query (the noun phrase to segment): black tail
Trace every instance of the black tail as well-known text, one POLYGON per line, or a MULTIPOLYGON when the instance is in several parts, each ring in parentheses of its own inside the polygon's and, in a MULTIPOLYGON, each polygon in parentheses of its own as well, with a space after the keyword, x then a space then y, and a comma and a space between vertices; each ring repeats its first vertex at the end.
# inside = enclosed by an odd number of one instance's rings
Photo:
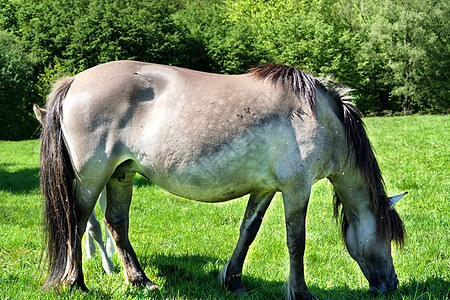
POLYGON ((44 121, 41 136, 40 171, 41 187, 42 194, 44 198, 44 212, 45 238, 47 246, 46 260, 48 269, 47 280, 43 288, 51 287, 49 288, 57 287, 67 279, 66 277, 71 269, 74 251, 76 247, 76 230, 75 199, 73 187, 74 174, 69 156, 64 144, 63 135, 61 126, 62 110, 62 103, 74 79, 73 77, 68 77, 63 79, 56 84, 52 92, 47 99, 47 113, 44 121))

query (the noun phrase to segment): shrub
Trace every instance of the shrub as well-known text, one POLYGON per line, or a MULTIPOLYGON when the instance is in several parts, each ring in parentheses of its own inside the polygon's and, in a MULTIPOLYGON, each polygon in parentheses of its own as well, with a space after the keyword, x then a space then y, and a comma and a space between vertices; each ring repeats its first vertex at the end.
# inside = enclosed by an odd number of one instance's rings
POLYGON ((38 125, 32 114, 32 104, 34 99, 29 96, 32 94, 33 86, 32 80, 33 74, 33 67, 35 60, 30 56, 24 53, 19 42, 11 35, 0 30, 0 107, 2 114, 0 125, 0 140, 18 140, 24 137, 32 136, 38 125))

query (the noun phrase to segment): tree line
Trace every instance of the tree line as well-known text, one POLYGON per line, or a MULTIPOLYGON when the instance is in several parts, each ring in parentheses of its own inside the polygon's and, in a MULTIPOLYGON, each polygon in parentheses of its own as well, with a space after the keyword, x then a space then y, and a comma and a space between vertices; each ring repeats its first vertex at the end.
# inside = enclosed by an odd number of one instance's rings
POLYGON ((0 104, 3 112, 0 124, 0 139, 22 139, 36 136, 38 126, 32 115, 31 103, 43 104, 53 81, 64 75, 72 75, 95 65, 113 60, 128 59, 182 66, 203 71, 231 74, 246 72, 249 67, 262 63, 280 63, 294 66, 318 76, 331 76, 335 80, 353 88, 354 101, 364 114, 381 114, 421 112, 449 112, 450 47, 449 39, 450 25, 450 2, 441 0, 167 0, 0 0, 0 104))

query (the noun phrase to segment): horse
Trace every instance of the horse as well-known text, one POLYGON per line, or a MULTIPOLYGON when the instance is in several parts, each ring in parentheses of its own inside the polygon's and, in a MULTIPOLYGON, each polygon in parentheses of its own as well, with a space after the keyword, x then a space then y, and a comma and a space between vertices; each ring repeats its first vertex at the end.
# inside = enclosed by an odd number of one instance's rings
MULTIPOLYGON (((89 259, 94 255, 97 245, 102 260, 102 264, 103 268, 108 275, 113 274, 114 270, 114 265, 110 258, 115 250, 114 245, 112 241, 112 237, 105 224, 105 243, 103 243, 101 226, 96 217, 95 211, 93 210, 88 220, 86 228, 86 258, 89 259)), ((47 111, 34 104, 33 109, 37 120, 43 125, 44 120, 47 113, 47 111)), ((100 195, 98 202, 99 205, 103 214, 105 214, 106 206, 106 189, 104 189, 100 195)))
POLYGON ((250 69, 248 73, 237 75, 212 74, 178 67, 132 61, 115 61, 90 68, 72 77, 66 77, 57 82, 47 99, 46 114, 41 135, 40 169, 45 221, 47 278, 42 288, 57 288, 62 285, 88 291, 83 277, 81 238, 100 193, 106 186, 105 224, 111 233, 123 265, 126 283, 152 291, 160 287, 148 278, 140 265, 128 237, 129 211, 135 174, 140 174, 162 188, 181 197, 210 203, 226 201, 250 194, 236 247, 219 275, 219 282, 226 289, 239 295, 248 292, 241 280, 244 261, 249 248, 255 238, 266 211, 275 193, 281 192, 284 206, 287 246, 289 254, 289 274, 286 299, 316 299, 305 283, 303 260, 305 248, 305 220, 312 184, 326 177, 333 185, 335 215, 340 217, 343 236, 349 254, 355 259, 369 283, 369 290, 375 293, 396 290, 398 282, 391 254, 391 242, 404 245, 405 227, 393 204, 397 199, 388 198, 380 169, 357 108, 350 102, 346 90, 330 80, 313 76, 293 67, 275 64, 264 64, 250 69))

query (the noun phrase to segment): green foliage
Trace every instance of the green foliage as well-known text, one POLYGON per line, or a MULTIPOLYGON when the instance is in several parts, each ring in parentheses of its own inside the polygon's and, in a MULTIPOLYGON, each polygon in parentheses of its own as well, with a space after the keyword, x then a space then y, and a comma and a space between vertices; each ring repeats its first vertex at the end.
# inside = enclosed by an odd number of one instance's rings
MULTIPOLYGON (((281 63, 298 67, 319 76, 330 76, 354 89, 355 102, 364 113, 397 112, 448 111, 450 104, 450 44, 448 39, 450 12, 450 3, 444 0, 367 0, 289 0, 285 1, 267 0, 95 0, 91 1, 81 0, 0 0, 0 29, 15 37, 20 46, 15 52, 35 59, 33 64, 26 63, 33 74, 28 80, 28 98, 42 104, 52 80, 60 74, 74 74, 98 64, 113 60, 128 59, 182 66, 199 70, 231 74, 244 73, 251 66, 266 62, 281 63)), ((29 114, 19 102, 15 102, 17 111, 29 114)), ((30 137, 31 130, 25 131, 14 139, 30 137)))
POLYGON ((42 1, 36 3, 32 0, 20 0, 22 5, 16 13, 20 29, 14 33, 20 36, 28 50, 38 55, 42 66, 52 66, 57 63, 64 65, 74 72, 83 70, 101 63, 121 59, 132 59, 164 63, 168 64, 176 62, 179 54, 178 45, 183 43, 182 38, 174 26, 170 17, 175 8, 162 1, 151 0, 143 1, 108 1, 104 0, 86 1, 82 0, 42 1))
MULTIPOLYGON (((72 73, 69 68, 57 62, 53 67, 49 68, 49 67, 44 68, 44 72, 38 75, 36 87, 37 87, 37 93, 40 99, 45 99, 51 91, 52 86, 57 80, 66 76, 71 76, 75 75, 73 71, 72 73)), ((43 101, 42 103, 37 103, 41 106, 44 105, 43 101)))
POLYGON ((32 94, 33 87, 31 79, 33 75, 33 68, 34 60, 22 50, 21 44, 12 36, 5 32, 0 31, 0 107, 1 111, 0 134, 0 140, 17 140, 24 136, 31 136, 37 127, 36 122, 32 119, 31 112, 31 107, 33 99, 30 95, 32 94))
POLYGON ((397 110, 401 107, 404 112, 413 109, 417 111, 424 108, 442 110, 449 108, 450 89, 449 72, 450 51, 448 37, 449 28, 448 21, 445 25, 442 21, 450 16, 450 6, 447 1, 432 0, 394 1, 373 0, 364 2, 364 6, 355 6, 360 19, 359 24, 359 32, 362 42, 361 49, 358 53, 359 70, 365 79, 366 84, 362 83, 362 87, 374 94, 378 104, 371 109, 390 109, 397 110))
POLYGON ((172 9, 161 1, 131 1, 127 3, 121 0, 113 1, 96 0, 98 1, 89 1, 87 7, 73 23, 73 30, 68 46, 63 55, 73 60, 72 65, 78 64, 83 69, 97 64, 120 59, 126 59, 143 60, 164 63, 172 63, 179 39, 177 33, 173 30, 171 21, 168 17, 172 9))
POLYGON ((347 31, 337 31, 333 25, 327 23, 323 16, 310 9, 311 2, 285 1, 268 1, 242 0, 240 1, 227 1, 208 6, 202 2, 192 2, 177 13, 177 19, 191 35, 202 43, 209 57, 215 63, 211 69, 231 74, 246 72, 250 66, 265 62, 273 62, 287 64, 305 68, 318 75, 328 75, 332 73, 337 79, 348 80, 350 71, 352 41, 347 31))
POLYGON ((217 1, 204 2, 200 1, 194 1, 188 4, 174 15, 177 24, 186 31, 188 35, 192 36, 203 53, 200 54, 201 61, 196 69, 206 70, 230 74, 246 72, 249 67, 258 63, 259 59, 256 55, 253 34, 246 24, 241 24, 237 26, 231 23, 227 20, 227 11, 221 2, 217 1))

